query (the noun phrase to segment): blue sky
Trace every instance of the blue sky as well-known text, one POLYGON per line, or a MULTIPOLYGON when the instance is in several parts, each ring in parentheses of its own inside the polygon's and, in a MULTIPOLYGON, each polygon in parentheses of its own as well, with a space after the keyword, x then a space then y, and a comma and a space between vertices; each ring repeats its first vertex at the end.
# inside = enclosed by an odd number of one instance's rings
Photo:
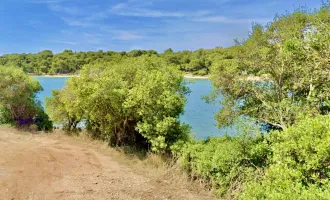
POLYGON ((207 48, 213 48, 217 46, 231 46, 234 38, 243 39, 247 34, 251 26, 251 22, 255 21, 264 24, 272 20, 276 13, 285 13, 286 10, 291 11, 296 7, 307 6, 312 9, 321 6, 321 0, 126 0, 122 1, 114 0, 1 0, 0 13, 0 54, 11 53, 33 53, 48 49, 54 52, 59 52, 65 49, 71 49, 75 51, 92 51, 103 50, 128 51, 134 49, 154 49, 161 52, 170 47, 176 50, 207 48))

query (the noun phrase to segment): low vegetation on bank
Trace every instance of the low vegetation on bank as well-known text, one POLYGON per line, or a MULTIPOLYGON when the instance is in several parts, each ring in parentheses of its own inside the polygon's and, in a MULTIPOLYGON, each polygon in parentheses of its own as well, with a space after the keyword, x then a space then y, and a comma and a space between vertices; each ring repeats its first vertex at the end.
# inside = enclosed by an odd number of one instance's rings
MULTIPOLYGON (((105 141, 113 146, 129 147, 133 149, 165 155, 176 163, 192 179, 201 180, 214 191, 215 196, 230 199, 268 199, 272 200, 295 199, 329 199, 330 157, 329 145, 330 139, 329 97, 330 41, 330 3, 325 3, 320 9, 312 11, 301 9, 282 15, 276 16, 273 22, 265 26, 255 24, 247 38, 230 49, 231 54, 216 53, 224 49, 215 49, 211 63, 204 57, 206 51, 173 53, 170 49, 160 56, 154 52, 145 52, 138 56, 126 56, 123 60, 121 54, 113 54, 118 60, 101 60, 76 68, 72 68, 72 72, 79 68, 81 76, 70 78, 63 90, 53 91, 53 97, 47 98, 46 103, 47 112, 53 121, 62 124, 66 132, 79 134, 79 124, 83 124, 91 137, 105 141), (246 126, 238 136, 226 136, 197 141, 189 135, 189 125, 181 124, 178 118, 184 111, 185 97, 189 92, 184 80, 182 71, 190 71, 189 66, 199 66, 203 62, 211 71, 211 79, 216 90, 206 100, 215 102, 219 94, 223 97, 221 110, 216 116, 219 127, 236 125, 238 120, 249 119, 264 128, 262 132, 254 126, 246 126), (196 55, 197 60, 181 61, 192 55, 196 55), (249 77, 262 77, 258 80, 253 80, 249 77)), ((3 67, 0 72, 5 79, 0 80, 0 90, 1 120, 14 122, 23 117, 20 109, 26 109, 32 113, 26 118, 37 124, 38 112, 35 94, 42 88, 18 69, 3 67)))

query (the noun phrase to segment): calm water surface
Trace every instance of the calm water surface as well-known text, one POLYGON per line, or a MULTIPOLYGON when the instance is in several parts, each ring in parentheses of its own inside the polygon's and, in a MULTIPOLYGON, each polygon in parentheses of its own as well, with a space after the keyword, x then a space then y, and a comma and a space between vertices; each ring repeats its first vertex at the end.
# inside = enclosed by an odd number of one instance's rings
MULTIPOLYGON (((215 112, 219 110, 221 105, 217 104, 207 104, 201 97, 210 93, 212 89, 212 83, 208 80, 195 80, 192 82, 189 81, 188 86, 190 88, 191 92, 189 96, 187 96, 187 102, 184 114, 179 119, 184 123, 189 124, 192 128, 192 134, 196 136, 196 138, 201 139, 211 136, 221 136, 225 134, 233 134, 234 130, 229 128, 225 129, 218 129, 214 117, 215 112)), ((52 95, 52 90, 64 88, 65 82, 68 78, 43 77, 35 77, 40 83, 45 90, 38 94, 38 98, 44 103, 45 98, 52 95)))

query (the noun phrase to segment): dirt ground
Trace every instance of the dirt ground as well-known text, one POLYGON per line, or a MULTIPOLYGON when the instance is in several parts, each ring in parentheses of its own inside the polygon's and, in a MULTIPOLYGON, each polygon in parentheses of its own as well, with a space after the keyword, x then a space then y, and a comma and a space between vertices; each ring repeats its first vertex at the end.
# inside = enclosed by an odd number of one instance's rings
POLYGON ((118 156, 111 156, 111 153, 105 153, 92 146, 87 142, 66 136, 46 135, 42 135, 19 132, 11 128, 0 127, 0 200, 30 200, 34 199, 47 200, 77 199, 81 200, 104 199, 142 200, 157 199, 194 199, 198 200, 211 199, 207 192, 193 191, 186 187, 178 187, 178 184, 160 180, 148 174, 148 171, 126 164, 122 160, 130 158, 121 158, 118 161, 118 156))

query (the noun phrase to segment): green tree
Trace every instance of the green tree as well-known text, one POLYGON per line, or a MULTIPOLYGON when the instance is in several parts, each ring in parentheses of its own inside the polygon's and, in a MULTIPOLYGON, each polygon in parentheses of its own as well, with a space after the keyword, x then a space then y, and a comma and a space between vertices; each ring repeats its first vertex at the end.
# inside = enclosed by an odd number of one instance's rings
POLYGON ((291 125, 302 116, 307 115, 313 115, 317 113, 327 113, 330 77, 328 73, 330 65, 328 58, 330 51, 330 39, 328 33, 330 31, 329 14, 329 9, 323 6, 320 10, 313 12, 308 12, 300 10, 281 16, 277 16, 273 22, 264 27, 258 24, 254 25, 252 31, 247 40, 237 46, 237 58, 222 60, 213 66, 211 78, 219 94, 221 93, 224 97, 222 102, 223 106, 217 117, 220 126, 224 126, 232 124, 239 116, 245 115, 278 129, 285 129, 291 125))
POLYGON ((0 66, 0 78, 1 76, 0 85, 0 116, 2 123, 15 123, 19 126, 24 125, 29 125, 35 123, 36 116, 38 119, 38 128, 41 130, 52 130, 52 124, 44 113, 40 103, 36 100, 36 96, 37 92, 43 90, 38 81, 33 80, 33 79, 23 72, 23 70, 18 68, 12 67, 4 67, 0 66))
POLYGON ((178 118, 183 111, 187 89, 184 85, 183 75, 171 67, 167 66, 158 56, 140 56, 142 57, 128 59, 119 63, 110 62, 106 63, 100 63, 84 66, 79 77, 71 78, 64 89, 58 92, 54 92, 54 97, 47 100, 47 109, 54 121, 69 124, 72 122, 84 120, 86 123, 87 128, 94 137, 109 141, 112 145, 135 145, 145 147, 151 146, 152 150, 157 151, 167 151, 177 143, 175 142, 187 140, 188 134, 187 127, 180 124, 178 118), (75 119, 70 121, 71 118, 75 119))

